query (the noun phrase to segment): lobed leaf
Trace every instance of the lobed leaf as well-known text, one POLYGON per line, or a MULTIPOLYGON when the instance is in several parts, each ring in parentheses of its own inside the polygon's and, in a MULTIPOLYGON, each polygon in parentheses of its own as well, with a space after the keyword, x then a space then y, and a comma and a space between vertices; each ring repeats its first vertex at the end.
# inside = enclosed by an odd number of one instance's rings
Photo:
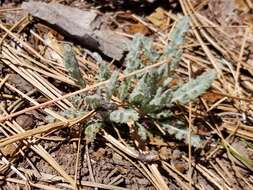
MULTIPOLYGON (((188 133, 188 129, 186 128, 178 128, 171 125, 170 124, 162 123, 162 125, 163 129, 164 129, 171 135, 176 136, 174 137, 178 140, 185 140, 183 141, 187 144, 189 144, 188 133)), ((201 146, 202 141, 200 137, 197 135, 192 135, 191 138, 191 144, 192 146, 197 148, 201 146)))
POLYGON ((85 82, 82 77, 79 67, 79 65, 75 56, 75 54, 71 45, 69 44, 64 44, 64 55, 63 53, 64 64, 66 69, 70 75, 75 81, 76 84, 82 87, 85 87, 85 82))
POLYGON ((91 143, 94 142, 95 139, 97 134, 100 130, 102 127, 102 123, 96 122, 98 123, 93 123, 89 125, 85 128, 85 138, 87 143, 91 143))
POLYGON ((139 113, 132 109, 119 109, 121 110, 116 110, 110 113, 110 120, 116 123, 126 123, 132 121, 137 121, 139 118, 139 113))
POLYGON ((179 103, 184 104, 188 103, 204 93, 211 85, 212 83, 216 78, 216 73, 214 70, 210 70, 197 77, 196 79, 192 80, 178 88, 173 94, 172 102, 174 103, 179 102, 179 103))
POLYGON ((115 71, 112 75, 109 81, 106 86, 106 90, 107 98, 110 100, 115 90, 117 81, 119 76, 119 72, 115 71))

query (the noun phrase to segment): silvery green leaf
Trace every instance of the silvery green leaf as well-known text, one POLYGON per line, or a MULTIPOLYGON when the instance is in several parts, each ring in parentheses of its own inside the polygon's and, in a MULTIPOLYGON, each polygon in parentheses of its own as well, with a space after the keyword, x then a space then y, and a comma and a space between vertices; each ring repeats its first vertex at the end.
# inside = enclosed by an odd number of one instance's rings
POLYGON ((175 70, 178 66, 182 56, 182 52, 183 51, 180 50, 176 51, 172 57, 172 59, 169 65, 169 70, 171 71, 175 70))
POLYGON ((112 96, 116 87, 116 84, 119 76, 119 72, 115 71, 112 75, 109 81, 106 86, 106 92, 108 99, 111 99, 112 96))
POLYGON ((138 33, 138 34, 135 35, 129 48, 129 53, 127 54, 126 61, 126 66, 125 73, 129 73, 135 70, 143 68, 144 66, 141 59, 141 55, 144 54, 145 58, 151 63, 153 63, 158 60, 158 58, 161 56, 156 52, 154 51, 152 47, 153 43, 153 40, 144 36, 143 35, 138 33))
POLYGON ((131 79, 127 79, 129 80, 125 80, 123 81, 118 89, 118 96, 120 100, 124 101, 129 95, 129 90, 131 82, 131 79))
POLYGON ((166 105, 168 105, 171 100, 172 96, 172 92, 169 90, 168 90, 164 92, 162 92, 163 88, 161 86, 157 91, 155 96, 154 97, 148 104, 148 105, 152 111, 153 112, 155 112, 162 109, 166 107, 166 105))
POLYGON ((212 83, 216 78, 216 74, 215 70, 211 70, 207 71, 201 75, 178 88, 173 94, 172 102, 174 103, 178 102, 182 104, 184 104, 188 103, 192 100, 196 99, 196 98, 204 93, 210 87, 212 83))
POLYGON ((165 119, 173 116, 173 114, 170 110, 167 109, 157 112, 152 113, 148 113, 148 115, 152 118, 160 120, 161 119, 165 119))
POLYGON ((145 73, 139 81, 135 88, 133 90, 129 97, 129 102, 139 107, 144 106, 152 99, 156 92, 157 85, 156 76, 148 73, 145 73))
POLYGON ((91 143, 94 142, 95 139, 97 134, 100 130, 102 127, 102 123, 96 122, 98 123, 93 123, 89 125, 85 128, 85 138, 87 143, 91 143))
POLYGON ((75 56, 74 50, 73 50, 71 45, 69 44, 64 44, 64 55, 63 53, 64 64, 66 69, 70 75, 75 81, 76 84, 82 87, 86 86, 85 85, 85 83, 82 77, 79 67, 79 65, 75 56))
POLYGON ((110 120, 116 123, 126 123, 132 121, 137 121, 139 118, 139 113, 132 109, 119 109, 121 110, 116 110, 110 113, 110 120))
POLYGON ((178 50, 179 47, 177 47, 183 43, 185 33, 189 30, 189 26, 190 18, 186 16, 180 18, 177 23, 170 36, 171 40, 167 47, 165 49, 164 55, 169 55, 174 54, 174 52, 178 50))
POLYGON ((168 77, 168 78, 164 80, 162 86, 165 87, 167 86, 172 82, 173 78, 168 77))
POLYGON ((145 80, 146 76, 145 74, 140 80, 136 86, 133 90, 129 97, 130 104, 131 103, 138 105, 138 104, 141 105, 143 101, 149 94, 148 90, 149 88, 147 84, 146 82, 145 84, 145 80))
POLYGON ((87 104, 95 109, 101 107, 102 107, 103 102, 103 98, 100 96, 96 94, 92 95, 90 95, 85 97, 85 100, 87 104))
POLYGON ((148 137, 147 134, 148 136, 148 131, 146 130, 144 126, 137 122, 135 123, 138 128, 138 134, 140 137, 142 141, 146 141, 148 137))
POLYGON ((98 73, 96 77, 98 81, 102 81, 107 80, 110 78, 111 74, 110 69, 109 69, 107 64, 103 62, 102 61, 99 65, 99 69, 98 73))
MULTIPOLYGON (((171 125, 169 124, 163 123, 161 124, 163 129, 167 131, 170 135, 175 136, 176 139, 179 140, 185 140, 183 141, 187 144, 189 144, 188 135, 188 129, 186 128, 178 128, 171 125)), ((197 148, 201 146, 202 141, 200 137, 197 135, 191 135, 191 144, 192 146, 197 148)))

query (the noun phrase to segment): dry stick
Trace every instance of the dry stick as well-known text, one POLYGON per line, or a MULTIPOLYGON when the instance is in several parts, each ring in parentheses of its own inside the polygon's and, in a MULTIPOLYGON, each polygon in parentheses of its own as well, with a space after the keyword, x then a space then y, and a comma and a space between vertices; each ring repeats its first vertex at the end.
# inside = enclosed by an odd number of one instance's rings
MULTIPOLYGON (((220 32, 226 36, 230 37, 229 36, 229 35, 221 29, 221 27, 209 20, 205 17, 199 14, 200 13, 195 13, 198 18, 199 19, 201 23, 205 22, 209 24, 213 27, 214 27, 220 32)), ((229 56, 231 56, 233 60, 238 60, 238 56, 234 53, 228 49, 222 44, 224 43, 220 43, 220 46, 228 52, 229 56)), ((249 64, 246 63, 241 60, 240 63, 245 69, 253 70, 253 67, 249 64)), ((240 45, 237 41, 233 41, 239 46, 240 45)), ((245 26, 241 26, 244 28, 245 28, 245 26)))
MULTIPOLYGON (((249 131, 244 130, 240 129, 238 129, 237 128, 236 133, 235 135, 252 141, 253 137, 253 133, 251 132, 250 134, 249 131)), ((235 131, 235 127, 234 127, 229 124, 226 124, 222 125, 228 133, 233 133, 235 131)))
MULTIPOLYGON (((173 166, 169 164, 166 162, 162 161, 162 165, 167 166, 169 168, 178 175, 182 178, 187 182, 189 182, 189 181, 188 177, 183 174, 179 171, 173 166)), ((192 184, 198 189, 200 190, 202 188, 196 183, 192 184)), ((187 189, 189 189, 188 185, 187 187, 186 185, 187 189)))
POLYGON ((121 174, 119 174, 119 175, 113 178, 108 184, 109 185, 117 185, 123 182, 124 180, 121 174))
POLYGON ((220 168, 211 161, 209 162, 212 167, 213 167, 217 174, 219 174, 220 177, 224 180, 227 185, 229 185, 229 187, 233 187, 232 186, 231 182, 227 180, 226 176, 221 172, 224 171, 220 169, 222 168, 220 168))
MULTIPOLYGON (((39 91, 47 97, 51 99, 57 98, 57 96, 52 93, 50 89, 47 88, 48 86, 44 84, 43 85, 43 80, 39 80, 34 77, 33 73, 34 72, 28 69, 26 71, 24 68, 20 68, 19 70, 21 75, 22 72, 24 74, 21 76, 24 76, 29 79, 30 77, 30 80, 33 85, 34 86, 39 89, 39 91)), ((69 107, 65 105, 65 104, 61 101, 57 103, 60 109, 61 108, 63 110, 67 109, 68 111, 69 107)), ((58 97, 60 97, 59 95, 58 97)))
POLYGON ((157 167, 157 164, 149 164, 149 166, 148 164, 149 168, 153 175, 156 179, 160 187, 160 189, 165 190, 170 190, 168 186, 164 180, 162 176, 157 167))
MULTIPOLYGON (((20 68, 13 64, 9 61, 7 60, 3 60, 3 62, 20 75, 25 79, 28 81, 41 91, 41 92, 45 94, 52 99, 56 98, 57 96, 52 93, 51 93, 50 89, 46 88, 46 86, 42 84, 41 85, 42 80, 37 80, 33 75, 32 71, 28 69, 27 70, 21 67, 22 68, 20 68)), ((8 57, 9 55, 11 59, 12 58, 13 61, 20 62, 18 58, 10 53, 5 51, 3 54, 8 57)), ((61 107, 67 109, 68 109, 68 105, 67 107, 63 102, 58 102, 60 109, 61 107)), ((58 94, 59 98, 61 95, 58 94)))
MULTIPOLYGON (((25 19, 29 16, 26 15, 23 17, 12 26, 9 30, 12 31, 24 21, 25 21, 25 19)), ((3 42, 8 35, 6 32, 1 39, 0 41, 0 45, 2 45, 3 42)))
MULTIPOLYGON (((142 20, 142 19, 137 16, 133 14, 131 16, 135 19, 141 23, 145 26, 147 27, 152 31, 159 34, 163 39, 165 36, 164 34, 160 32, 155 28, 142 20)), ((165 41, 160 38, 160 39, 163 44, 167 44, 165 41)))
MULTIPOLYGON (((166 184, 161 177, 160 173, 159 172, 154 166, 150 166, 152 171, 153 171, 153 175, 142 162, 138 161, 139 164, 141 165, 145 172, 146 176, 148 176, 148 178, 157 189, 168 189, 167 185, 166 184)), ((125 146, 113 137, 104 131, 104 133, 103 137, 119 150, 124 151, 124 153, 133 158, 134 158, 138 159, 139 155, 140 154, 136 151, 130 149, 125 146)))
POLYGON ((4 84, 8 79, 9 78, 9 74, 7 74, 4 79, 0 79, 1 80, 0 85, 0 91, 1 89, 4 84))
POLYGON ((209 0, 201 0, 203 1, 199 3, 195 8, 196 12, 197 11, 201 9, 208 4, 209 0))
MULTIPOLYGON (((39 81, 43 81, 42 83, 56 96, 58 97, 62 96, 62 92, 57 88, 49 82, 43 77, 37 73, 32 71, 29 68, 29 72, 39 81)), ((69 100, 65 99, 63 101, 69 108, 73 108, 74 107, 72 103, 69 100)))
POLYGON ((225 179, 230 183, 233 183, 234 179, 234 178, 231 173, 232 172, 228 171, 228 169, 225 164, 221 163, 223 162, 217 158, 215 158, 215 160, 217 164, 221 169, 223 172, 224 170, 224 172, 228 178, 229 179, 225 179))
MULTIPOLYGON (((211 21, 207 18, 196 12, 195 13, 195 14, 199 21, 203 24, 207 23, 208 24, 215 28, 215 29, 223 34, 231 40, 230 36, 225 31, 221 29, 221 26, 219 26, 211 21)), ((217 44, 213 44, 216 49, 219 50, 224 56, 231 56, 234 60, 238 60, 238 59, 237 55, 226 47, 222 42, 218 41, 217 44), (223 50, 221 49, 224 49, 225 52, 223 52, 223 50)), ((240 61, 240 65, 241 64, 245 67, 249 64, 246 64, 242 61, 240 61)), ((238 46, 240 45, 239 42, 238 42, 234 40, 233 42, 237 44, 238 46)), ((236 27, 244 28, 247 26, 237 26, 236 27)))
MULTIPOLYGON (((39 103, 35 101, 35 100, 31 98, 26 94, 25 94, 8 83, 5 83, 6 86, 10 89, 14 91, 20 95, 24 98, 26 99, 35 105, 39 105, 39 103)), ((66 123, 67 123, 67 120, 62 116, 51 110, 47 108, 45 108, 44 111, 54 117, 66 123)), ((1 78, 0 80, 1 82, 1 78)))
POLYGON ((16 11, 21 11, 24 9, 20 8, 16 7, 18 8, 1 8, 0 11, 1 12, 16 11))
POLYGON ((154 185, 158 190, 162 189, 159 183, 155 177, 153 175, 144 164, 145 163, 143 163, 139 161, 138 162, 144 170, 147 175, 147 177, 148 175, 154 185))
MULTIPOLYGON (((46 59, 42 56, 35 50, 26 43, 24 42, 20 39, 14 34, 10 31, 0 22, 0 28, 4 30, 9 36, 13 38, 18 42, 24 47, 28 50, 33 54, 37 56, 39 59, 44 61, 50 64, 52 64, 52 62, 54 66, 55 63, 54 62, 46 59)), ((49 68, 44 65, 40 64, 40 66, 47 70, 49 70, 47 69, 49 68)), ((57 73, 58 72, 54 73, 57 74, 57 73)))
MULTIPOLYGON (((23 141, 24 144, 25 142, 25 145, 29 146, 33 151, 39 155, 55 169, 56 169, 56 171, 60 173, 64 178, 67 181, 73 186, 74 185, 74 181, 73 180, 60 166, 44 149, 41 145, 30 145, 32 144, 30 143, 35 144, 30 141, 32 140, 28 140, 28 143, 27 141, 23 141)), ((14 125, 13 126, 11 122, 7 121, 6 124, 16 132, 19 133, 23 131, 24 131, 21 127, 17 125, 17 126, 15 127, 14 125), (17 128, 15 128, 17 127, 19 127, 19 129, 17 128)))
MULTIPOLYGON (((188 118, 189 127, 187 137, 188 135, 188 143, 189 141, 188 145, 189 157, 188 168, 189 166, 188 172, 189 184, 189 188, 192 189, 192 177, 191 179, 192 175, 192 159, 191 140, 192 123, 192 104, 190 101, 189 106, 189 120, 188 118)), ((191 66, 189 60, 188 62, 188 67, 189 83, 191 80, 191 66)))
POLYGON ((30 31, 32 35, 33 35, 42 42, 45 46, 50 48, 57 53, 58 57, 59 55, 61 59, 61 65, 60 65, 56 62, 57 63, 52 63, 59 67, 60 66, 59 70, 58 68, 54 68, 56 71, 57 72, 60 74, 62 74, 64 77, 64 73, 60 70, 66 71, 65 66, 64 68, 63 57, 62 52, 57 51, 56 49, 52 47, 53 46, 45 42, 45 40, 44 40, 37 34, 31 30, 30 31))
MULTIPOLYGON (((128 190, 130 189, 115 186, 109 185, 98 183, 93 183, 88 181, 84 181, 79 185, 90 187, 97 187, 102 189, 113 190, 128 190)), ((37 188, 41 189, 52 190, 63 190, 53 187, 42 184, 38 184, 30 182, 30 185, 37 188)), ((5 181, 25 185, 26 183, 25 181, 13 178, 6 178, 5 181)), ((75 189, 71 186, 67 185, 65 187, 69 189, 75 189)))
MULTIPOLYGON (((19 144, 15 143, 13 143, 13 144, 21 155, 24 157, 25 157, 26 160, 30 166, 37 172, 35 173, 39 173, 38 169, 36 168, 30 159, 30 157, 29 159, 23 151, 21 147, 19 147, 19 144)), ((3 127, 1 128, 0 129, 5 136, 7 137, 11 136, 7 133, 14 134, 15 134, 15 133, 13 129, 10 129, 10 127, 7 127, 7 126, 0 123, 0 125, 3 127), (8 132, 8 133, 6 132, 7 130, 8 132)), ((18 126, 18 125, 15 121, 14 123, 18 126)), ((7 112, 4 109, 2 110, 5 112, 7 112)), ((16 161, 12 160, 12 163, 16 161)), ((14 158, 15 160, 17 159, 15 158, 14 158)))
POLYGON ((75 184, 75 190, 78 189, 77 182, 77 175, 79 163, 80 150, 81 142, 81 135, 82 137, 80 128, 79 126, 79 136, 77 146, 76 160, 75 167, 75 173, 74 178, 76 186, 75 184))
MULTIPOLYGON (((24 180, 26 180, 26 177, 14 166, 12 162, 10 162, 6 159, 2 153, 1 152, 0 156, 3 163, 4 163, 10 167, 10 168, 13 172, 17 174, 17 176, 18 176, 24 180)), ((7 131, 6 133, 3 129, 6 127, 2 124, 0 124, 1 125, 1 129, 0 129, 3 134, 8 137, 7 131)))
POLYGON ((157 185, 152 178, 152 176, 149 176, 148 173, 146 173, 145 169, 142 169, 134 162, 125 154, 121 151, 124 151, 124 149, 119 149, 117 148, 119 147, 115 148, 113 143, 109 141, 111 143, 107 143, 107 146, 114 150, 116 152, 127 160, 139 170, 158 190, 158 186, 157 185))
POLYGON ((201 14, 197 12, 195 12, 195 14, 199 21, 204 25, 208 24, 208 27, 214 28, 216 29, 221 33, 227 37, 230 37, 230 35, 221 28, 221 26, 211 21, 207 18, 201 14))
POLYGON ((0 140, 0 147, 2 147, 17 141, 22 140, 29 137, 39 134, 51 131, 57 129, 65 128, 66 127, 70 127, 76 124, 81 121, 91 117, 94 113, 94 111, 91 111, 85 115, 78 118, 70 119, 66 121, 70 124, 67 126, 66 122, 58 122, 50 124, 40 126, 36 128, 11 136, 8 138, 7 138, 0 140))
MULTIPOLYGON (((235 176, 242 179, 249 187, 251 189, 253 189, 253 186, 247 181, 246 180, 241 174, 237 168, 234 160, 232 159, 235 158, 230 152, 228 149, 227 144, 225 147, 227 151, 227 155, 231 163, 231 166, 235 172, 235 176)), ((240 180, 238 181, 240 185, 242 185, 240 180)), ((234 148, 233 147, 228 144, 230 147, 230 148, 234 148)))
MULTIPOLYGON (((18 168, 19 170, 24 172, 25 173, 36 177, 37 180, 42 182, 49 181, 53 183, 51 184, 55 184, 62 187, 70 189, 75 189, 64 183, 59 183, 65 179, 62 177, 50 174, 42 173, 41 171, 40 175, 36 174, 33 170, 21 168, 18 168)), ((107 189, 114 190, 118 189, 115 185, 109 184, 107 184, 107 189)), ((87 183, 91 183, 91 182, 84 181, 80 181, 79 183, 78 181, 78 185, 87 183)), ((100 185, 101 184, 95 183, 92 184, 95 184, 90 187, 96 187, 100 185)), ((126 188, 125 190, 127 190, 126 188)))
POLYGON ((253 9, 253 2, 250 0, 246 0, 247 5, 252 9, 253 9))
POLYGON ((238 97, 231 95, 222 93, 214 92, 212 93, 219 95, 233 99, 240 100, 248 102, 253 102, 253 99, 248 98, 244 98, 238 97))
MULTIPOLYGON (((222 44, 224 43, 220 43, 220 45, 217 44, 213 41, 212 45, 224 55, 226 56, 227 55, 231 56, 234 60, 238 60, 237 68, 238 70, 241 66, 241 65, 246 69, 252 70, 253 68, 249 66, 251 65, 245 63, 240 59, 238 59, 237 55, 228 49, 222 44), (223 48, 226 52, 227 50, 227 53, 223 51, 223 48)), ((216 28, 217 30, 227 36, 229 36, 228 34, 224 32, 221 28, 209 20, 205 17, 195 12, 194 12, 196 16, 201 23, 205 22, 216 28)), ((246 42, 247 40, 247 30, 249 30, 248 26, 247 28, 244 36, 245 37, 242 45, 241 46, 241 52, 243 55, 243 50, 246 42)), ((205 31, 206 30, 200 30, 201 33, 205 36, 208 41, 212 40, 209 36, 205 31)), ((236 82, 235 87, 235 91, 237 91, 238 87, 238 82, 236 82)), ((239 75, 234 79, 238 81, 239 79, 239 75)), ((236 41, 235 41, 238 46, 240 44, 236 41)))
POLYGON ((238 59, 236 71, 235 80, 235 88, 236 94, 241 95, 237 93, 239 93, 239 80, 241 65, 241 61, 243 57, 243 55, 246 44, 247 39, 249 31, 250 31, 249 28, 250 27, 247 27, 244 34, 242 43, 239 56, 238 59))
MULTIPOLYGON (((62 76, 57 73, 57 74, 52 71, 47 67, 47 69, 42 68, 41 70, 39 67, 35 67, 30 64, 29 64, 25 62, 19 62, 18 65, 23 66, 27 68, 29 68, 39 73, 44 74, 44 75, 61 81, 71 85, 73 86, 77 86, 76 85, 71 79, 67 78, 67 76, 62 75, 62 76), (52 72, 45 71, 48 70, 52 72)), ((14 49, 13 48, 6 45, 5 45, 9 51, 13 52, 12 53, 22 57, 30 62, 35 64, 39 66, 44 65, 39 62, 33 59, 33 58, 26 55, 20 52, 18 52, 14 49)), ((16 64, 18 63, 14 63, 12 64, 16 64)))
POLYGON ((133 158, 137 159, 139 157, 139 153, 135 150, 132 150, 128 148, 113 137, 104 131, 104 135, 103 136, 106 140, 112 144, 120 150, 124 151, 127 155, 132 157, 133 158))
POLYGON ((226 97, 224 97, 222 98, 216 102, 210 107, 209 107, 207 111, 209 112, 210 111, 217 107, 223 102, 229 98, 226 97))
MULTIPOLYGON (((111 80, 105 80, 107 81, 103 81, 90 86, 88 86, 84 88, 79 90, 62 96, 58 98, 53 99, 38 105, 33 106, 17 112, 11 114, 7 116, 4 116, 0 117, 0 122, 2 122, 6 120, 29 111, 47 106, 52 104, 56 102, 72 96, 95 89, 95 88, 108 84, 108 82, 111 80)), ((135 75, 143 72, 148 70, 159 66, 165 63, 165 61, 163 61, 155 64, 151 65, 139 70, 133 72, 129 74, 120 76, 119 79, 122 80, 127 79, 125 78, 131 77, 135 75)))
MULTIPOLYGON (((14 112, 21 106, 24 101, 24 98, 23 97, 19 97, 16 101, 9 105, 7 109, 6 107, 7 112, 9 113, 14 112)), ((38 91, 35 89, 34 89, 26 93, 26 94, 28 97, 32 95, 36 92, 38 91)))
MULTIPOLYGON (((206 157, 206 160, 208 160, 213 157, 214 159, 214 156, 219 149, 221 148, 220 144, 216 144, 216 148, 209 153, 208 154, 206 157)), ((210 122, 206 122, 214 132, 215 130, 216 132, 221 139, 223 139, 223 137, 218 129, 216 131, 215 128, 213 128, 211 124, 208 123, 210 122)), ((237 131, 239 127, 239 124, 238 126, 237 124, 236 129, 233 130, 233 131, 225 140, 229 139, 231 136, 235 135, 235 134, 237 131)))
MULTIPOLYGON (((196 19, 196 26, 199 30, 202 35, 206 38, 208 42, 220 52, 224 55, 226 55, 226 51, 221 47, 220 47, 218 43, 215 42, 217 41, 214 41, 211 37, 203 28, 204 27, 201 27, 197 21, 197 18, 194 13, 194 19, 196 19)), ((194 12, 195 14, 195 11, 194 12)))
POLYGON ((147 177, 152 184, 158 189, 159 185, 152 175, 145 166, 145 165, 140 162, 138 163, 142 166, 143 170, 142 170, 131 160, 126 156, 129 156, 137 159, 138 157, 138 153, 131 150, 117 140, 113 137, 107 133, 105 131, 103 137, 109 142, 111 143, 107 145, 117 152, 132 163, 143 175, 147 177), (122 151, 126 154, 124 154, 120 151, 122 151))
MULTIPOLYGON (((62 93, 62 92, 59 91, 56 87, 46 80, 45 79, 45 78, 33 71, 29 69, 27 69, 28 73, 33 77, 35 81, 37 80, 39 84, 40 84, 46 88, 46 92, 47 91, 50 93, 48 94, 45 95, 49 96, 49 94, 51 94, 51 96, 55 98, 56 97, 60 97, 62 93)), ((65 99, 61 102, 63 107, 68 110, 69 109, 74 107, 71 102, 66 99, 65 99)), ((25 71, 27 70, 23 69, 21 70, 25 71)))
POLYGON ((36 51, 26 43, 24 42, 20 39, 8 29, 0 22, 0 28, 6 32, 9 36, 13 38, 17 41, 23 46, 38 57, 39 58, 42 60, 47 60, 44 58, 36 51))
MULTIPOLYGON (((216 70, 219 76, 222 76, 222 73, 220 69, 217 65, 214 57, 208 48, 204 43, 200 35, 196 29, 193 29, 193 31, 197 39, 201 45, 201 46, 206 54, 208 58, 212 64, 213 66, 216 70)), ((196 19, 191 12, 188 6, 187 5, 186 1, 180 0, 181 7, 183 8, 185 16, 189 14, 193 22, 192 25, 194 24, 194 25, 198 26, 198 23, 196 19)))
MULTIPOLYGON (((85 150, 86 154, 86 158, 88 165, 89 172, 90 176, 92 182, 95 183, 95 180, 92 167, 91 162, 89 155, 89 149, 87 144, 86 143, 85 150)), ((96 190, 98 190, 97 186, 95 189, 96 190)))
MULTIPOLYGON (((218 182, 220 181, 218 177, 214 175, 211 171, 208 170, 203 166, 199 164, 196 164, 195 167, 205 178, 206 176, 206 179, 215 185, 218 189, 222 190, 224 189, 222 185, 218 182)), ((183 157, 187 162, 188 160, 188 158, 184 156, 183 157)), ((226 186, 229 190, 233 190, 231 188, 226 185, 226 186)))
POLYGON ((56 48, 52 47, 53 46, 45 42, 45 40, 41 38, 38 34, 31 30, 30 29, 30 33, 42 42, 43 42, 44 45, 47 46, 57 53, 62 59, 63 57, 62 52, 59 52, 56 48))
MULTIPOLYGON (((48 124, 45 130, 44 127, 44 126, 39 127, 34 129, 23 132, 20 133, 19 130, 18 130, 14 128, 14 130, 19 134, 14 135, 9 138, 1 140, 0 143, 3 141, 2 146, 0 144, 0 147, 10 143, 13 143, 17 141, 34 135, 37 134, 50 131, 51 130, 57 128, 57 129, 65 127, 67 127, 65 123, 63 122, 58 122, 60 123, 52 124, 51 127, 51 129, 49 125, 48 124), (57 124, 57 127, 54 126, 57 124)), ((61 167, 48 153, 41 145, 33 145, 31 146, 30 146, 32 150, 36 152, 39 155, 46 161, 58 172, 74 187, 75 186, 75 182, 61 167)), ((69 124, 70 127, 76 124, 89 118, 93 115, 94 111, 92 111, 85 115, 78 118, 72 119, 69 120, 70 126, 69 124)), ((27 143, 27 141, 23 141, 27 146, 31 143, 32 143, 29 139, 27 143)), ((11 124, 8 120, 7 123, 11 124)))
MULTIPOLYGON (((233 159, 232 159, 233 157, 237 159, 238 159, 238 158, 232 155, 230 151, 230 150, 234 152, 237 152, 236 149, 233 148, 226 140, 230 138, 233 134, 232 134, 225 139, 224 138, 220 130, 216 126, 216 132, 217 134, 221 139, 225 148, 227 151, 228 157, 231 162, 232 166, 232 167, 234 170, 237 176, 238 176, 244 180, 244 181, 252 190, 253 186, 247 182, 244 178, 240 173, 236 167, 233 159)), ((253 168, 247 164, 248 163, 241 161, 243 160, 238 160, 241 162, 246 166, 251 169, 253 168)), ((212 126, 209 122, 205 122, 212 128, 213 128, 212 126)), ((234 132, 235 134, 235 131, 234 132)))
POLYGON ((180 184, 180 188, 188 190, 192 190, 190 189, 189 188, 174 172, 173 173, 171 167, 167 167, 167 165, 165 165, 165 162, 162 162, 162 166, 164 169, 164 170, 168 172, 170 176, 171 176, 175 179, 178 184, 179 186, 180 184))

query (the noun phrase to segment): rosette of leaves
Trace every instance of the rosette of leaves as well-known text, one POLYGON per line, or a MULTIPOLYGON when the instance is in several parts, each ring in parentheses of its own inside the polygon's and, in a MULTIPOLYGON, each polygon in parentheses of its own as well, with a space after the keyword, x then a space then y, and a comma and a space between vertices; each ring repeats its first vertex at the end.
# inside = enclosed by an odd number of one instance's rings
MULTIPOLYGON (((170 135, 174 135, 179 140, 184 140, 185 143, 188 143, 187 136, 187 128, 174 126, 163 122, 170 119, 172 114, 170 110, 176 103, 186 104, 195 99, 205 92, 209 88, 216 77, 216 73, 212 70, 204 73, 200 76, 182 85, 175 88, 168 88, 174 77, 174 71, 181 59, 182 51, 180 47, 183 43, 185 34, 189 28, 189 17, 182 17, 178 22, 171 34, 169 42, 163 53, 156 52, 153 46, 152 39, 145 37, 138 33, 133 39, 129 52, 126 58, 126 66, 124 73, 124 75, 143 68, 148 64, 149 65, 162 61, 165 62, 164 64, 151 70, 147 70, 133 77, 130 77, 120 82, 118 80, 118 73, 116 72, 110 76, 109 71, 105 65, 100 65, 100 79, 109 80, 109 81, 105 87, 105 92, 108 102, 113 95, 129 106, 111 111, 109 118, 111 121, 119 124, 131 122, 138 128, 140 129, 139 133, 142 139, 146 139, 144 127, 140 127, 142 118, 145 117, 157 122, 162 119, 164 121, 160 124, 170 135), (166 62, 167 59, 169 63, 166 62)), ((200 143, 200 138, 193 135, 191 141, 193 146, 197 147, 200 143)), ((100 95, 101 97, 101 91, 99 91, 100 95)))

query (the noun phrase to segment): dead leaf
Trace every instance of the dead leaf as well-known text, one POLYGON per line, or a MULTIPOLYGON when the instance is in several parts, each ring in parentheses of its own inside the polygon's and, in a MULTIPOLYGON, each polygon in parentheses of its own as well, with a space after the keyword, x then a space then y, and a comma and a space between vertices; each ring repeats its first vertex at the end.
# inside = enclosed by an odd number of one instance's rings
POLYGON ((151 135, 148 137, 150 138, 150 142, 149 143, 153 145, 160 146, 165 146, 168 144, 166 143, 165 143, 163 139, 159 136, 155 136, 151 135))
POLYGON ((178 171, 181 173, 185 173, 187 171, 188 167, 187 163, 186 163, 182 161, 175 161, 174 166, 177 170, 178 171))
POLYGON ((138 33, 142 33, 144 35, 148 35, 150 34, 150 30, 144 25, 141 23, 135 23, 137 24, 133 24, 127 27, 126 27, 125 31, 129 34, 133 34, 131 35, 138 33))
POLYGON ((166 29, 169 23, 169 18, 166 13, 166 12, 163 8, 159 7, 155 10, 155 12, 150 15, 151 16, 146 17, 151 23, 163 30, 166 29))
POLYGON ((222 97, 223 99, 223 96, 212 92, 207 92, 203 94, 202 97, 204 100, 212 102, 215 102, 221 99, 222 97))
POLYGON ((165 160, 169 160, 171 156, 172 155, 171 150, 166 147, 161 147, 161 149, 159 151, 159 155, 161 159, 165 160))
POLYGON ((47 48, 45 53, 45 57, 51 60, 55 60, 55 61, 63 66, 64 65, 62 60, 62 56, 60 55, 63 55, 63 48, 61 44, 59 43, 51 32, 50 32, 45 35, 45 40, 46 44, 51 48, 47 48))

